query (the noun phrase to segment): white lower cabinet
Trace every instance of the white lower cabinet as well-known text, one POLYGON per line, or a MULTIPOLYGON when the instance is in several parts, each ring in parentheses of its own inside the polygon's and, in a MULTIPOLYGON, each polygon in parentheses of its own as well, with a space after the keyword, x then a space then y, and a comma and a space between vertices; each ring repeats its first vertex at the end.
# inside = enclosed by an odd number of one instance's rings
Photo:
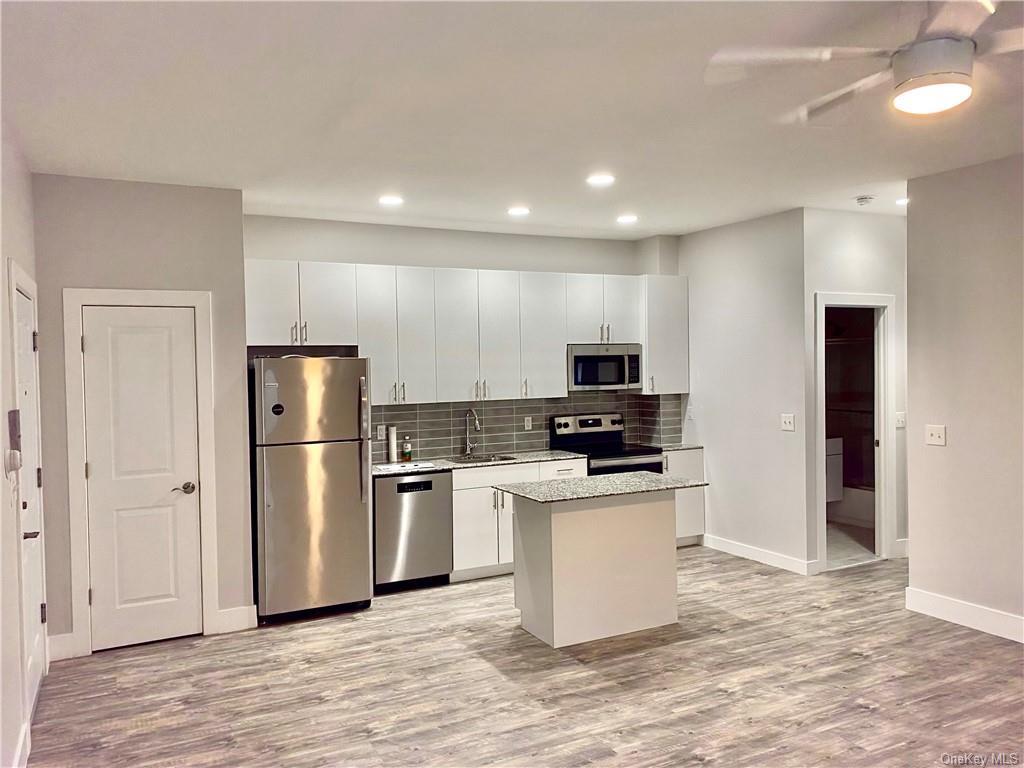
MULTIPOLYGON (((705 487, 682 489, 676 491, 676 531, 677 539, 681 539, 703 535, 705 531, 705 487)), ((668 461, 668 474, 687 479, 704 481, 703 449, 665 451, 668 461)))
POLYGON ((553 478, 587 475, 587 460, 582 458, 573 460, 526 463, 493 467, 478 467, 453 470, 453 582, 511 572, 513 560, 513 532, 514 496, 494 490, 494 485, 553 478))

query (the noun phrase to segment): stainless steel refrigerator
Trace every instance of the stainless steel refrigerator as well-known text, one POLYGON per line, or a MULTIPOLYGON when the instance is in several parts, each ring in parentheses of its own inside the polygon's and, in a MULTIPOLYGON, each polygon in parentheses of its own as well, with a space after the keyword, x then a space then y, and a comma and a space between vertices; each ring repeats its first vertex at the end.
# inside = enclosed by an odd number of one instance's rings
POLYGON ((366 358, 312 357, 255 358, 253 380, 257 604, 260 617, 320 607, 370 601, 373 589, 372 558, 369 373, 366 358))

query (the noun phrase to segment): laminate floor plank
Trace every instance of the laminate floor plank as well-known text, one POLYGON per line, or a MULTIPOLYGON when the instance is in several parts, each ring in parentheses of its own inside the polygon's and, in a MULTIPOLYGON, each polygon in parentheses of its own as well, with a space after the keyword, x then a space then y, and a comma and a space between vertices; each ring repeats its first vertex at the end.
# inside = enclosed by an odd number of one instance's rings
POLYGON ((599 766, 898 766, 941 765, 942 753, 1024 752, 1024 649, 1021 645, 904 610, 907 562, 890 560, 806 578, 695 546, 678 551, 680 621, 675 625, 554 651, 519 628, 509 576, 374 598, 372 609, 220 636, 187 638, 96 653, 91 657, 55 663, 44 681, 33 727, 30 766, 256 768, 264 766, 389 768, 393 766, 599 766))

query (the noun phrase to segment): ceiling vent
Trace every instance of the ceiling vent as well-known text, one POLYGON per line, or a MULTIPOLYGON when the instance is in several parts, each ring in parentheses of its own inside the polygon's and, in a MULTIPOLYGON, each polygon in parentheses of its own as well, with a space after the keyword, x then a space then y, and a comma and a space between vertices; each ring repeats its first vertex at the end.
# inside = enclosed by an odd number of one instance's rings
POLYGON ((854 198, 859 206, 864 206, 868 205, 874 201, 875 197, 872 195, 861 195, 854 198))

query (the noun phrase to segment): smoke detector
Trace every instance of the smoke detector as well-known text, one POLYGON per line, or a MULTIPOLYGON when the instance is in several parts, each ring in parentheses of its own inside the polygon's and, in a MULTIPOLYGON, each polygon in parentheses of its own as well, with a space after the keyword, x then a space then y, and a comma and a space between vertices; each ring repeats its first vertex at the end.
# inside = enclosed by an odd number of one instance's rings
POLYGON ((860 195, 855 198, 855 200, 859 206, 865 206, 870 204, 875 200, 875 196, 871 195, 860 195))

